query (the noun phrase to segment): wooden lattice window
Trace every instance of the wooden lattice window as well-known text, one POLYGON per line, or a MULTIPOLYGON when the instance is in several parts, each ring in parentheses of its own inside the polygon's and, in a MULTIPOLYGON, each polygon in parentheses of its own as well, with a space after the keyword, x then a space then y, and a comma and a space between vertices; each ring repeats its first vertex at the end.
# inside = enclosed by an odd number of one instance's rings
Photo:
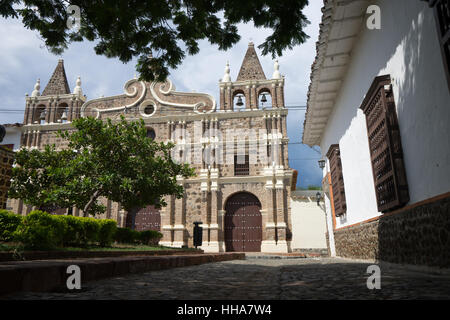
POLYGON ((334 208, 335 216, 340 216, 346 213, 347 208, 346 205, 346 199, 345 195, 344 182, 342 168, 339 145, 338 144, 334 144, 330 146, 326 156, 329 160, 330 168, 331 180, 334 208))
POLYGON ((249 175, 249 155, 235 155, 234 158, 234 168, 235 176, 249 175))
POLYGON ((369 90, 360 108, 361 108, 366 116, 366 120, 370 153, 378 208, 379 212, 385 212, 390 211, 406 204, 409 200, 409 195, 403 159, 403 155, 400 135, 390 75, 376 77, 369 90))
POLYGON ((429 2, 430 7, 434 8, 435 19, 436 21, 439 40, 443 57, 443 60, 449 89, 450 91, 450 0, 425 0, 429 2))

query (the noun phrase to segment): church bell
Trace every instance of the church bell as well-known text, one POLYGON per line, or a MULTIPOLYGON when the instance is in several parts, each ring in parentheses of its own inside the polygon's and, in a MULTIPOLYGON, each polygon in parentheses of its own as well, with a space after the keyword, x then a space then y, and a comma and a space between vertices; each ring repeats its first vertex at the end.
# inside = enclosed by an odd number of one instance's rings
POLYGON ((239 106, 243 106, 243 104, 242 97, 240 96, 238 96, 238 99, 236 105, 239 106))
POLYGON ((263 103, 267 102, 267 99, 265 94, 262 94, 261 102, 263 103))

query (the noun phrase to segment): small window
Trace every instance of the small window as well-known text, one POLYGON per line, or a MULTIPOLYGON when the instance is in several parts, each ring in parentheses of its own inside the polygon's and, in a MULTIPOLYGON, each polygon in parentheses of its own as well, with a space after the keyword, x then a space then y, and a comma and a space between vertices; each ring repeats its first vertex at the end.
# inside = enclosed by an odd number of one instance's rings
POLYGON ((154 113, 155 109, 153 105, 148 105, 144 108, 144 112, 146 115, 150 115, 154 113))
POLYGON ((155 129, 150 128, 148 129, 147 130, 147 137, 152 139, 154 140, 156 136, 156 134, 154 130, 155 129))
POLYGON ((340 153, 340 149, 338 144, 334 144, 330 146, 330 147, 326 155, 329 160, 330 167, 331 183, 332 192, 334 209, 335 216, 340 216, 346 214, 346 201, 344 183, 342 168, 340 153))
POLYGON ((141 116, 146 117, 150 117, 154 115, 157 109, 157 107, 154 101, 152 100, 144 100, 139 107, 139 112, 141 116))
POLYGON ((238 176, 249 175, 249 155, 235 155, 234 158, 234 168, 235 176, 238 176))

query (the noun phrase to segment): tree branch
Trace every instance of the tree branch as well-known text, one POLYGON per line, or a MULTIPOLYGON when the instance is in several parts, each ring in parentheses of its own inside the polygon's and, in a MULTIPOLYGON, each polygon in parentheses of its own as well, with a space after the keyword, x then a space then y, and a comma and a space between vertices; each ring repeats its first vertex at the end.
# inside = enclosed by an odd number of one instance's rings
POLYGON ((93 195, 91 197, 89 201, 84 208, 83 211, 85 217, 88 217, 89 214, 88 211, 92 205, 98 197, 100 193, 101 190, 100 189, 96 191, 95 191, 93 195))

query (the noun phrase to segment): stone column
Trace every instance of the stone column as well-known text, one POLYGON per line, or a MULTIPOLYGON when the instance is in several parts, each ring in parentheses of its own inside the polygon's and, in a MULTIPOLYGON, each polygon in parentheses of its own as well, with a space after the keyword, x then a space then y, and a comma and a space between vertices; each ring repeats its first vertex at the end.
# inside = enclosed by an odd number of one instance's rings
POLYGON ((173 219, 172 210, 173 197, 174 196, 170 195, 165 197, 165 200, 168 206, 161 208, 160 212, 161 222, 161 232, 163 236, 159 244, 165 246, 172 246, 173 239, 172 236, 173 219))
POLYGON ((273 83, 272 86, 271 94, 272 102, 272 108, 276 108, 278 107, 277 90, 276 83, 273 83))
POLYGON ((30 110, 30 104, 27 100, 26 105, 26 110, 25 110, 23 123, 26 124, 30 123, 28 122, 30 110))
POLYGON ((35 141, 36 137, 35 138, 36 132, 34 129, 31 133, 29 141, 29 147, 31 148, 35 145, 35 141))
POLYGON ((67 117, 68 118, 67 120, 68 122, 72 122, 73 116, 74 103, 74 98, 72 98, 70 102, 70 104, 67 117))
POLYGON ((277 91, 277 95, 278 107, 284 107, 284 86, 283 82, 280 82, 278 85, 277 91))
POLYGON ((50 108, 50 112, 49 123, 55 123, 56 116, 57 106, 58 101, 52 100, 51 101, 49 105, 51 106, 50 108))
POLYGON ((203 242, 202 246, 207 246, 209 241, 209 231, 208 226, 209 228, 208 209, 208 191, 202 191, 201 194, 201 205, 200 220, 203 224, 202 235, 202 242, 203 242))
POLYGON ((51 99, 48 103, 46 108, 45 121, 46 123, 50 123, 51 116, 52 112, 52 108, 53 100, 51 99))
POLYGON ((270 188, 266 188, 266 215, 267 213, 266 223, 265 228, 266 226, 266 235, 265 240, 274 241, 275 241, 275 218, 276 214, 274 211, 274 204, 273 200, 274 196, 274 191, 273 187, 268 187, 270 188))
MULTIPOLYGON (((187 244, 186 241, 186 228, 184 216, 184 197, 187 197, 184 193, 183 198, 175 199, 174 214, 174 224, 173 228, 174 232, 174 236, 173 247, 181 247, 187 244)), ((183 185, 182 179, 178 178, 179 183, 183 185)))
POLYGON ((211 217, 209 227, 209 243, 210 251, 216 252, 220 252, 219 243, 219 231, 218 214, 219 216, 218 209, 218 191, 216 190, 212 190, 211 193, 211 217))
POLYGON ((251 96, 252 104, 255 109, 258 109, 259 107, 258 95, 256 87, 257 86, 253 84, 251 87, 252 87, 251 92, 251 96))
POLYGON ((224 252, 226 251, 225 242, 225 233, 224 235, 225 226, 224 222, 226 211, 221 209, 219 209, 218 212, 218 240, 219 252, 224 252))
POLYGON ((277 242, 281 241, 286 240, 286 227, 287 227, 284 214, 284 191, 283 193, 284 186, 281 188, 277 186, 275 190, 276 194, 276 215, 277 237, 277 242))
POLYGON ((42 134, 41 134, 40 130, 37 130, 36 134, 36 138, 35 145, 39 150, 41 139, 42 134))

